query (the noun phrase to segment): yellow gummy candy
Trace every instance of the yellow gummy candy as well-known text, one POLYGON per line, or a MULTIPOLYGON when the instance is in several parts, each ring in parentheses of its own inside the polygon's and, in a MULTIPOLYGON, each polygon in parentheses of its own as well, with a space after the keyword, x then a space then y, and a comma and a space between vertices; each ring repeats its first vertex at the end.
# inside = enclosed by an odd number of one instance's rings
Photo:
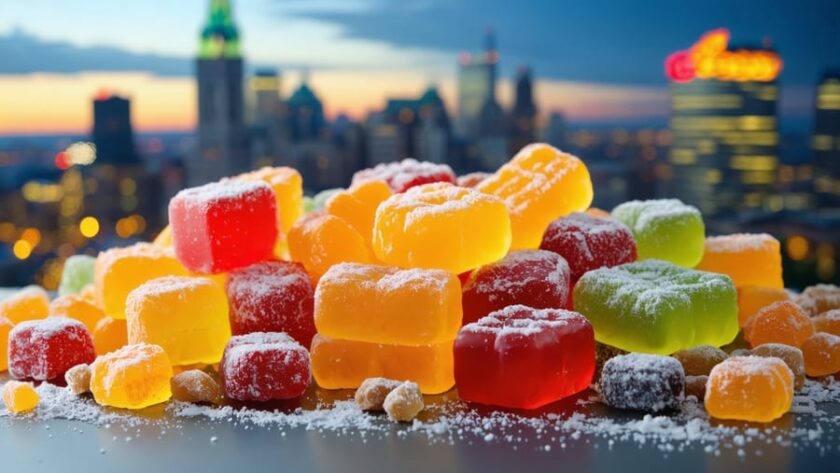
POLYGON ((102 405, 130 409, 139 409, 167 401, 171 396, 170 380, 173 375, 172 367, 165 351, 160 346, 141 344, 136 345, 128 345, 116 351, 98 357, 91 366, 90 389, 96 402, 102 405))
POLYGON ((371 180, 354 185, 346 190, 339 191, 330 197, 326 204, 325 210, 329 213, 343 219, 359 232, 367 244, 371 242, 376 211, 379 205, 392 195, 391 189, 385 181, 377 180, 371 180))
POLYGON ((8 319, 11 323, 16 324, 26 321, 47 318, 49 311, 49 298, 46 292, 41 288, 37 286, 30 286, 20 290, 0 303, 0 316, 8 319))
POLYGON ((15 381, 8 381, 3 388, 2 397, 4 403, 9 411, 15 414, 31 411, 36 408, 39 402, 39 397, 32 385, 33 384, 15 381))

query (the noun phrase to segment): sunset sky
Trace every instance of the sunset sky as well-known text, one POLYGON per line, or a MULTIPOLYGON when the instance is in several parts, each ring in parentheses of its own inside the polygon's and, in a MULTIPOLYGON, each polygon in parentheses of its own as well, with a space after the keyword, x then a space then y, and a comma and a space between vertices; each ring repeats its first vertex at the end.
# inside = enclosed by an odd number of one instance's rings
MULTIPOLYGON (((530 64, 537 78, 536 95, 542 113, 561 109, 572 123, 665 123, 668 100, 662 62, 669 52, 690 46, 704 31, 723 26, 731 29, 734 42, 758 44, 770 37, 787 64, 781 77, 783 121, 806 127, 810 114, 813 86, 823 68, 840 63, 840 2, 828 0, 786 1, 713 0, 669 2, 658 0, 643 3, 596 0, 581 2, 478 0, 234 0, 234 13, 243 38, 243 49, 248 65, 276 67, 282 72, 286 95, 299 84, 302 70, 310 70, 310 83, 323 100, 330 116, 342 111, 358 118, 383 105, 386 97, 415 96, 431 83, 438 85, 451 110, 455 103, 456 58, 459 51, 479 49, 486 24, 497 29, 501 63, 500 95, 505 103, 510 97, 510 79, 520 64, 530 64)), ((143 131, 193 128, 195 117, 195 86, 191 71, 198 33, 206 14, 207 0, 169 0, 124 1, 90 0, 2 1, 0 20, 0 134, 85 133, 91 125, 91 98, 102 88, 132 97, 134 126, 143 131)))

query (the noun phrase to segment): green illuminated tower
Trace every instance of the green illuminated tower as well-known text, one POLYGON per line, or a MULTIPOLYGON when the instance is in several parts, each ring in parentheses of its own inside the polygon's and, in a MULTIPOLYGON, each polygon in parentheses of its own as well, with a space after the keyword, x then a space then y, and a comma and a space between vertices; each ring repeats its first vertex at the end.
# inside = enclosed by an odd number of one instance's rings
POLYGON ((201 35, 199 57, 205 59, 230 58, 240 58, 239 39, 238 30, 233 20, 232 9, 228 0, 211 0, 207 23, 203 29, 201 35))

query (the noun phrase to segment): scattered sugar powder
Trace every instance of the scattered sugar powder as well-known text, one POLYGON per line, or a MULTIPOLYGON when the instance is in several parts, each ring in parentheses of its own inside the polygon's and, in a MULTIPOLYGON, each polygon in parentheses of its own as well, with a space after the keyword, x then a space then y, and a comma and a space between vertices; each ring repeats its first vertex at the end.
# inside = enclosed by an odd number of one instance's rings
POLYGON ((778 244, 778 240, 766 233, 751 234, 743 233, 710 237, 706 239, 706 250, 718 253, 739 253, 745 251, 754 251, 761 250, 772 251, 778 244))

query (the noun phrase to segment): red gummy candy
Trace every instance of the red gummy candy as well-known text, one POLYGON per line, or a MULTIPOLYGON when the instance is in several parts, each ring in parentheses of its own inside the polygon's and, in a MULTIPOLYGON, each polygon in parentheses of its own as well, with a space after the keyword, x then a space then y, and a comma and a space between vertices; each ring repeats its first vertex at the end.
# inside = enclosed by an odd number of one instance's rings
POLYGON ((50 318, 23 322, 15 326, 9 334, 8 359, 8 369, 11 377, 18 380, 29 379, 39 381, 62 379, 66 371, 79 364, 88 364, 93 362, 96 357, 92 338, 84 324, 77 320, 61 317, 50 318))
POLYGON ((568 307, 570 288, 570 271, 569 266, 563 257, 550 251, 534 250, 522 250, 512 252, 499 261, 481 267, 475 270, 464 284, 462 299, 464 324, 471 323, 492 312, 511 305, 522 304, 534 308, 554 308, 559 309, 568 307))
POLYGON ((414 159, 409 158, 401 161, 380 164, 372 168, 362 170, 355 173, 352 180, 352 184, 373 180, 381 180, 386 182, 391 188, 394 193, 400 193, 419 185, 438 182, 456 183, 456 175, 448 165, 429 162, 420 162, 414 159))
POLYGON ((593 328, 587 319, 578 313, 559 309, 536 309, 517 304, 492 313, 477 322, 463 326, 454 343, 454 374, 460 397, 465 401, 514 408, 536 408, 587 389, 591 382, 595 367, 595 345, 593 328))
POLYGON ((197 273, 218 273, 234 270, 271 257, 278 234, 276 199, 270 187, 266 183, 227 180, 181 191, 170 201, 169 214, 173 244, 177 257, 186 268, 197 273))
POLYGON ((309 346, 316 331, 314 323, 314 293, 310 277, 304 268, 300 263, 281 261, 265 261, 234 272, 230 273, 226 283, 226 290, 229 303, 231 328, 234 336, 255 332, 285 332, 305 347, 309 346))
POLYGON ((283 333, 256 332, 245 335, 234 336, 229 341, 222 358, 220 367, 223 385, 226 397, 241 401, 263 401, 289 399, 301 396, 309 384, 311 375, 309 352, 287 334, 283 333))
POLYGON ((540 248, 557 253, 566 259, 571 269, 571 275, 573 285, 585 272, 603 267, 611 267, 635 261, 637 257, 636 243, 629 228, 612 218, 599 217, 577 212, 551 222, 545 232, 540 248))

